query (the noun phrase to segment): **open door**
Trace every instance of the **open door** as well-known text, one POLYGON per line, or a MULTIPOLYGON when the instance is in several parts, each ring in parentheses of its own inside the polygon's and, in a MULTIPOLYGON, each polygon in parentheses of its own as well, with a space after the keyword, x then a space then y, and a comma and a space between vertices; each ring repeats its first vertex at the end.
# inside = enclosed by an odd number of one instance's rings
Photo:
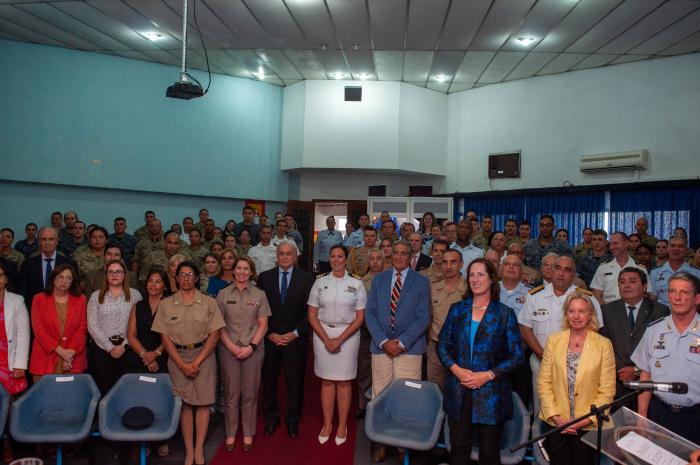
POLYGON ((287 212, 293 216, 296 222, 298 231, 301 233, 304 243, 304 249, 299 257, 299 267, 307 271, 311 271, 313 244, 314 202, 296 201, 288 200, 287 212))
POLYGON ((347 201, 347 219, 355 225, 358 225, 359 221, 359 215, 367 213, 367 203, 364 199, 363 201, 347 201))

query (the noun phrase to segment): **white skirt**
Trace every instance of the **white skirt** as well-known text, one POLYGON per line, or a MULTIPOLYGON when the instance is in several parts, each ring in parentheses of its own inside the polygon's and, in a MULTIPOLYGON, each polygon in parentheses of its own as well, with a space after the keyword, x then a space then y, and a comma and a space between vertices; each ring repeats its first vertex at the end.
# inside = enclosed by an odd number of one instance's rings
MULTIPOLYGON (((314 332, 313 337, 314 359, 314 372, 318 377, 326 380, 339 381, 345 381, 355 379, 357 371, 357 362, 360 340, 360 332, 359 328, 354 334, 344 341, 337 353, 329 353, 324 344, 318 335, 314 332)), ((341 335, 348 325, 335 325, 335 327, 331 327, 326 324, 320 323, 327 335, 331 338, 337 337, 341 335)))

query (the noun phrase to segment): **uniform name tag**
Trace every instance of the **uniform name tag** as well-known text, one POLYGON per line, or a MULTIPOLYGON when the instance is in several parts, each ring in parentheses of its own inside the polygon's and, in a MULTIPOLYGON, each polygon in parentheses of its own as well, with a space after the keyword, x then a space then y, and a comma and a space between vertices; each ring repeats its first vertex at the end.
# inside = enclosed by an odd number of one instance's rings
POLYGON ((345 291, 353 293, 356 292, 357 289, 356 288, 352 286, 348 286, 347 290, 345 291))
POLYGON ((608 276, 614 275, 613 274, 612 272, 608 272, 603 275, 608 276))
POLYGON ((226 301, 226 304, 232 304, 234 305, 238 302, 234 300, 235 301, 226 301))

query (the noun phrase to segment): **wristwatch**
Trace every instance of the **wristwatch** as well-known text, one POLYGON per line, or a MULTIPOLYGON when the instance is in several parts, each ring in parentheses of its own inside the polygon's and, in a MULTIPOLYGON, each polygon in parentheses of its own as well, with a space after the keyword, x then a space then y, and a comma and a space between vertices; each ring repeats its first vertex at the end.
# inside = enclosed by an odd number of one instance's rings
POLYGON ((642 370, 639 368, 635 367, 634 372, 634 374, 635 378, 639 378, 641 374, 642 370))
POLYGON ((250 342, 249 345, 253 350, 254 352, 257 348, 257 344, 256 344, 252 342, 250 342))

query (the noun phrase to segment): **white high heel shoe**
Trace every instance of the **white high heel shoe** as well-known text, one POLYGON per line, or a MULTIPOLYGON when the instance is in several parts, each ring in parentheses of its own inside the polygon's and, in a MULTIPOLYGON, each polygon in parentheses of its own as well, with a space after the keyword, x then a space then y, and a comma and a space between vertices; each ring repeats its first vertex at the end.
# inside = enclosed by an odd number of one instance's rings
POLYGON ((331 427, 331 430, 329 430, 328 436, 324 436, 321 434, 319 434, 318 439, 318 440, 321 445, 325 444, 329 440, 332 429, 331 427))

